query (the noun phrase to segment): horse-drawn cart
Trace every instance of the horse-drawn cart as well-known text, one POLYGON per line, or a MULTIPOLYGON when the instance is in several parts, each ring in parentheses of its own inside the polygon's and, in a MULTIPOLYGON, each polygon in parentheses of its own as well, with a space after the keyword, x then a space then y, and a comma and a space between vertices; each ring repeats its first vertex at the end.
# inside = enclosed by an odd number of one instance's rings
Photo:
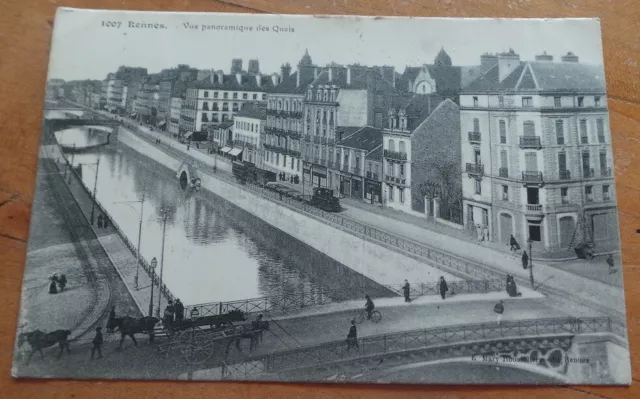
POLYGON ((189 365, 199 365, 214 357, 218 353, 227 353, 232 342, 238 347, 241 339, 246 338, 251 339, 250 350, 254 347, 264 330, 268 330, 268 322, 263 322, 259 320, 248 323, 236 323, 247 321, 243 311, 235 310, 225 314, 203 317, 175 322, 170 326, 164 326, 158 335, 163 335, 167 336, 167 341, 158 345, 158 350, 166 356, 181 355, 189 365))

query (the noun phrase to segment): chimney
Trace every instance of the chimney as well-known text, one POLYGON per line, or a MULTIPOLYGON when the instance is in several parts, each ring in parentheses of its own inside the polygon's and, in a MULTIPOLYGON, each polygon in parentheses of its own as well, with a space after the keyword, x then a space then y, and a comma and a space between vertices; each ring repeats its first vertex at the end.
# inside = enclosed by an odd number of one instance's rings
POLYGON ((488 67, 486 68, 493 66, 498 63, 498 56, 496 55, 486 53, 480 56, 480 65, 483 67, 488 67))
POLYGON ((216 72, 218 79, 218 83, 221 84, 223 83, 224 74, 222 70, 220 70, 216 72))
POLYGON ((288 63, 281 65, 281 70, 282 80, 284 80, 288 78, 290 76, 291 72, 291 67, 289 63, 288 63))
POLYGON ((313 72, 314 70, 314 80, 316 79, 319 73, 319 71, 317 67, 314 67, 313 72))
POLYGON ((242 74, 238 72, 238 73, 235 74, 236 79, 239 85, 240 84, 241 86, 242 82, 242 74))
POLYGON ((543 54, 536 55, 535 57, 535 61, 542 62, 552 62, 553 60, 553 56, 546 53, 546 51, 544 51, 543 54))
POLYGON ((505 53, 500 53, 498 56, 498 65, 499 81, 501 82, 515 70, 520 64, 520 56, 513 51, 513 49, 509 49, 509 51, 505 53))
POLYGON ((273 73, 271 76, 272 84, 274 87, 278 85, 279 81, 279 77, 277 73, 273 73))
POLYGON ((300 87, 301 73, 302 73, 300 69, 299 69, 296 74, 296 87, 300 87))
POLYGON ((332 82, 333 76, 333 70, 334 68, 330 66, 328 69, 328 78, 329 82, 332 82))
POLYGON ((351 75, 352 69, 349 65, 347 68, 346 84, 349 85, 351 84, 351 75))
POLYGON ((262 75, 258 73, 258 74, 255 75, 255 77, 256 83, 258 87, 261 87, 262 81, 262 75))
POLYGON ((561 57, 561 61, 564 62, 569 62, 578 63, 579 61, 579 57, 574 54, 573 52, 569 51, 567 54, 561 57))

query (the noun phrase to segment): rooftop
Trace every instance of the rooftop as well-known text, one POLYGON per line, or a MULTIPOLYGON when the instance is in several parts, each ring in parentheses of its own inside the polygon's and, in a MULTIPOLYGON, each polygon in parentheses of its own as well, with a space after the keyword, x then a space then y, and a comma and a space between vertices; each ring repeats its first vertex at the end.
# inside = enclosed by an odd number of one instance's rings
MULTIPOLYGON (((271 91, 274 86, 270 75, 249 75, 245 73, 241 75, 240 81, 239 82, 235 74, 222 74, 222 82, 216 81, 212 82, 210 77, 206 77, 189 85, 190 88, 207 89, 236 90, 234 91, 271 91), (257 81, 257 76, 260 80, 260 86, 257 81)), ((218 75, 213 75, 214 79, 216 79, 218 75)))
POLYGON ((383 149, 382 145, 380 145, 365 155, 365 159, 368 160, 376 162, 382 162, 383 158, 383 149))
POLYGON ((300 72, 295 72, 290 75, 279 84, 272 89, 272 93, 281 93, 300 94, 304 94, 307 88, 307 85, 313 81, 313 76, 309 76, 311 77, 306 79, 301 78, 300 84, 301 85, 297 86, 297 74, 300 72))
POLYGON ((251 102, 253 103, 248 103, 244 105, 240 111, 236 115, 236 117, 242 117, 255 119, 266 120, 266 105, 255 102, 251 102))
POLYGON ((364 150, 368 153, 369 152, 382 144, 382 129, 376 128, 369 126, 365 126, 356 131, 336 144, 336 145, 346 147, 364 150))

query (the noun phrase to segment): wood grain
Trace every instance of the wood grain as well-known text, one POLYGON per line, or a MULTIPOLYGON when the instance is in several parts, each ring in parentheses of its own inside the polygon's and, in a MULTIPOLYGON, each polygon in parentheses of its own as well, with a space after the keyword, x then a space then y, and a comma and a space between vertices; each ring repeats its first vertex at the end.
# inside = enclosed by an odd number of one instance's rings
POLYGON ((636 28, 640 17, 640 2, 633 0, 302 0, 60 0, 3 0, 0 15, 0 207, 0 295, 4 310, 0 319, 0 390, 1 397, 24 398, 58 398, 81 397, 103 398, 132 397, 157 398, 192 398, 200 395, 219 398, 355 398, 388 399, 429 397, 436 398, 500 398, 506 395, 521 398, 640 398, 640 357, 635 349, 640 343, 640 288, 634 283, 640 276, 640 238, 635 231, 640 227, 639 174, 640 166, 640 93, 637 78, 640 74, 640 31, 636 28), (575 387, 565 388, 396 386, 355 385, 350 386, 238 383, 19 381, 11 380, 10 370, 29 224, 30 207, 33 197, 36 163, 53 16, 57 6, 115 9, 336 14, 479 17, 601 17, 617 182, 630 340, 635 379, 632 387, 575 387))

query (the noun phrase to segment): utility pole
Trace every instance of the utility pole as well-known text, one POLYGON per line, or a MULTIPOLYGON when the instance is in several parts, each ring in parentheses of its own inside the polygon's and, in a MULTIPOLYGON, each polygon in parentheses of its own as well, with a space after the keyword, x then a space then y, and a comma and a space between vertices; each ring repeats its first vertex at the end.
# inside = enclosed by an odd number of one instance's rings
POLYGON ((96 163, 96 164, 95 176, 93 194, 92 203, 92 207, 90 217, 90 224, 93 225, 94 221, 94 216, 96 197, 98 176, 100 159, 99 157, 96 163))
POLYGON ((165 243, 166 227, 166 223, 168 216, 168 211, 165 209, 161 209, 163 221, 163 225, 162 246, 161 251, 160 272, 160 276, 158 292, 158 300, 157 315, 156 317, 160 318, 160 308, 161 304, 160 304, 162 292, 163 280, 163 275, 164 253, 165 243))
POLYGON ((71 155, 71 162, 70 167, 71 169, 69 174, 68 183, 69 185, 71 182, 71 176, 73 172, 73 167, 76 145, 74 141, 73 147, 73 151, 71 155))
POLYGON ((139 286, 138 282, 139 278, 140 251, 141 237, 142 226, 143 214, 143 209, 145 197, 145 191, 143 191, 141 202, 140 217, 139 225, 138 240, 137 247, 136 270, 136 274, 134 278, 134 285, 136 290, 138 290, 139 286))

